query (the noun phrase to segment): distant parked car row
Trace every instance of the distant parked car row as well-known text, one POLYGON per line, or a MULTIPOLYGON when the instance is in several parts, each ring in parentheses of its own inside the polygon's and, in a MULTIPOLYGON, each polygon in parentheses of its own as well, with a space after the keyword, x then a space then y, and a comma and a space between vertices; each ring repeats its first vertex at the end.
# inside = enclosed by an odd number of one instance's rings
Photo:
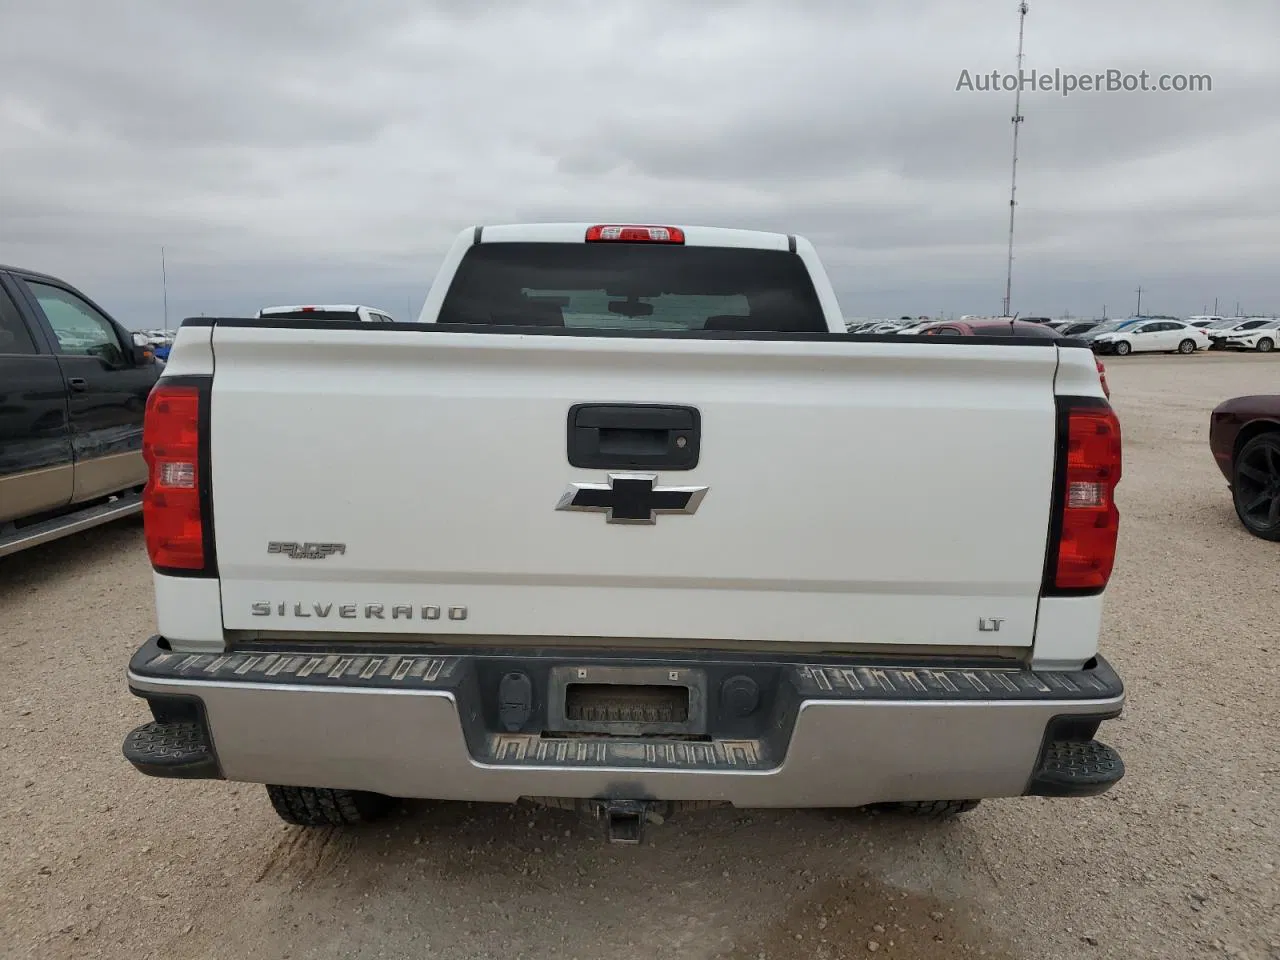
MULTIPOLYGON (((1097 353, 1120 355, 1142 352, 1164 352, 1192 354, 1202 350, 1246 350, 1272 353, 1280 344, 1280 319, 1272 317, 1239 317, 1195 316, 1185 319, 1161 315, 1141 315, 1120 319, 1051 320, 1043 317, 1016 318, 1018 323, 1055 331, 1061 336, 1088 341, 1097 353)), ((895 320, 854 321, 847 326, 850 333, 881 335, 919 335, 936 331, 944 321, 903 316, 895 320)), ((953 327, 980 324, 989 332, 993 325, 1009 325, 1015 318, 963 316, 959 321, 945 321, 953 327)))
MULTIPOLYGON (((1199 316, 1184 320, 1172 317, 1146 315, 1113 320, 1049 320, 1045 318, 1016 319, 1007 317, 965 317, 958 321, 942 321, 903 317, 895 321, 871 321, 848 324, 848 332, 858 334, 932 336, 948 335, 1070 338, 1088 342, 1096 354, 1123 356, 1133 353, 1160 352, 1188 355, 1211 349, 1243 349, 1265 352, 1274 350, 1280 338, 1280 319, 1199 316)), ((1105 368, 1099 360, 1098 367, 1103 387, 1107 389, 1105 368)))
POLYGON ((881 335, 913 332, 918 328, 934 321, 930 318, 924 317, 903 317, 896 319, 884 319, 855 322, 846 325, 847 332, 868 335, 881 335))
POLYGON ((1067 336, 1092 342, 1096 351, 1121 355, 1133 352, 1154 351, 1176 351, 1189 354, 1201 349, 1224 350, 1228 349, 1272 352, 1280 341, 1280 319, 1261 317, 1250 318, 1197 316, 1184 321, 1169 317, 1133 317, 1122 320, 1100 321, 1054 321, 1048 324, 1067 336))

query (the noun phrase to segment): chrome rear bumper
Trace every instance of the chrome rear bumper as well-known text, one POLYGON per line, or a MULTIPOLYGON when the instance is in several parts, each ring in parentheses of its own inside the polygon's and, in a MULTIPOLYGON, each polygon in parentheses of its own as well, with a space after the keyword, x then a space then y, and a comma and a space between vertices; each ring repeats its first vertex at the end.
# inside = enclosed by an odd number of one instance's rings
POLYGON ((940 666, 828 660, 821 663, 570 653, 531 656, 420 653, 384 649, 240 651, 221 655, 171 653, 152 639, 134 657, 127 675, 132 692, 150 701, 156 719, 143 738, 164 764, 126 745, 126 755, 145 773, 160 776, 207 776, 239 781, 366 790, 401 797, 503 802, 534 797, 727 802, 740 807, 853 807, 875 802, 1100 793, 1124 775, 1114 751, 1111 774, 1101 777, 1078 758, 1105 747, 1092 739, 1100 722, 1121 713, 1124 685, 1105 660, 1085 670, 1055 672, 956 664, 940 666), (689 690, 689 735, 593 736, 573 728, 555 704, 558 670, 589 683, 618 682, 659 671, 689 690), (163 747, 166 723, 189 745, 193 730, 208 737, 200 764, 184 766, 180 750, 163 747), (729 693, 728 680, 751 679, 755 700, 729 693), (528 702, 511 709, 512 689, 529 691, 528 702), (529 684, 502 685, 512 674, 523 674, 529 684))

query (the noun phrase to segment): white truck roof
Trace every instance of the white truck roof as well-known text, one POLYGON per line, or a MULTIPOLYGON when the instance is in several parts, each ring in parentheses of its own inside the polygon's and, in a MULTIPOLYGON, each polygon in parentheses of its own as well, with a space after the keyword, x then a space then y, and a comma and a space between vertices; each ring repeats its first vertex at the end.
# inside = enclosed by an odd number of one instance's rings
POLYGON ((305 305, 285 305, 265 307, 260 309, 259 316, 265 316, 278 313, 287 313, 303 311, 356 312, 363 310, 385 314, 389 312, 378 308, 354 304, 307 304, 305 305))
POLYGON ((351 304, 315 304, 313 305, 295 305, 273 306, 261 308, 258 313, 258 318, 311 319, 334 322, 390 323, 395 321, 393 316, 387 311, 363 305, 351 304))
MULTIPOLYGON (((542 242, 565 243, 586 242, 587 231, 600 223, 584 222, 545 223, 487 225, 462 232, 464 236, 478 232, 481 242, 542 242)), ((682 231, 685 246, 706 246, 788 250, 792 239, 786 234, 753 230, 689 225, 662 225, 651 228, 682 231)), ((796 236, 797 246, 804 241, 796 236)))

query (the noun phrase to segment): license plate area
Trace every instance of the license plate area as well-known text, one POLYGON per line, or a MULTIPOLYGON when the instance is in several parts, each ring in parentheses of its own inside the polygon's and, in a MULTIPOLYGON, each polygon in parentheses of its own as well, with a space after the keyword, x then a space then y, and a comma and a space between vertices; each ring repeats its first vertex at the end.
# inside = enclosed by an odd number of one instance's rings
POLYGON ((651 736, 701 737, 707 735, 706 676, 702 669, 681 667, 625 667, 586 665, 553 667, 549 675, 546 732, 550 734, 569 734, 628 737, 651 736))

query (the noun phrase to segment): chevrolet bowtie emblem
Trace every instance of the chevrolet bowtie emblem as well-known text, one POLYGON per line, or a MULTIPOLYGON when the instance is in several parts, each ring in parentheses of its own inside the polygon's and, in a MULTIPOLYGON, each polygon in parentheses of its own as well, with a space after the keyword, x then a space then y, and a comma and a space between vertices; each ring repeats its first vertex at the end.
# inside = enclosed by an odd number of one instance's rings
POLYGON ((602 512, 609 523, 654 524, 658 514, 694 514, 708 490, 708 486, 661 487, 656 485, 657 476, 648 474, 608 474, 608 483, 571 483, 556 505, 556 510, 602 512))

